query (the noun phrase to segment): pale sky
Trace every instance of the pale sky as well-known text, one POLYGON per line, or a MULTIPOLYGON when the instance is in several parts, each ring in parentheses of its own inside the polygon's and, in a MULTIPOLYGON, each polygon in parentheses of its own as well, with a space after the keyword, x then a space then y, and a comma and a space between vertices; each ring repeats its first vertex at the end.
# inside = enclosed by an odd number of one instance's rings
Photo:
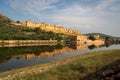
POLYGON ((120 37, 120 0, 0 0, 0 13, 10 18, 15 21, 19 20, 19 21, 23 22, 27 20, 30 20, 34 22, 44 22, 52 24, 60 25, 64 27, 66 29, 71 29, 78 30, 80 34, 81 33, 91 33, 93 32, 102 33, 114 36, 120 37))

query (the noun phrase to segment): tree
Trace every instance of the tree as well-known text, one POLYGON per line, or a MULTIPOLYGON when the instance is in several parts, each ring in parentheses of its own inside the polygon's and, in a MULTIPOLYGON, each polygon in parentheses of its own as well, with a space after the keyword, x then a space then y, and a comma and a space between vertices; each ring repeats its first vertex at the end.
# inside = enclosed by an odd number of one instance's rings
POLYGON ((34 32, 37 34, 41 33, 40 32, 40 28, 36 27, 35 29, 34 27, 34 32))
POLYGON ((18 23, 20 23, 20 21, 15 21, 18 23))
POLYGON ((93 35, 91 35, 90 34, 89 39, 94 41, 95 39, 93 35))
POLYGON ((111 38, 108 36, 104 39, 107 41, 111 38))

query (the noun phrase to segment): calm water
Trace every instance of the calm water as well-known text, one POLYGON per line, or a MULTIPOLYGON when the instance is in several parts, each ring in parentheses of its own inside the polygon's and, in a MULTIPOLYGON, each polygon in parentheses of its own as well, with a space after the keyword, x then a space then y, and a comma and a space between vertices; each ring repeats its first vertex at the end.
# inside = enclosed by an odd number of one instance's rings
POLYGON ((34 66, 33 65, 45 63, 53 61, 67 58, 73 56, 79 55, 87 52, 91 52, 103 50, 118 49, 120 49, 120 45, 105 45, 107 46, 103 45, 90 45, 88 46, 84 44, 81 44, 77 46, 70 46, 62 45, 46 46, 42 46, 26 47, 11 47, 7 48, 7 47, 0 48, 0 71, 6 71, 14 69, 19 68, 30 66, 34 66))

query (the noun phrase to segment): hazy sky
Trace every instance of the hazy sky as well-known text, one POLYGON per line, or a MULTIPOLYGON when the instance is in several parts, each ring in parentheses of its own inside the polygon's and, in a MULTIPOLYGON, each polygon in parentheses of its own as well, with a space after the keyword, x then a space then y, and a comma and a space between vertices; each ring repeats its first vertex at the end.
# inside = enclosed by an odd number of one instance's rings
POLYGON ((44 22, 52 24, 60 25, 67 29, 71 29, 78 30, 80 34, 81 33, 86 33, 97 32, 106 34, 114 36, 119 36, 120 38, 120 0, 0 0, 0 13, 1 13, 16 21, 18 20, 22 22, 27 20, 31 20, 35 22, 44 22))

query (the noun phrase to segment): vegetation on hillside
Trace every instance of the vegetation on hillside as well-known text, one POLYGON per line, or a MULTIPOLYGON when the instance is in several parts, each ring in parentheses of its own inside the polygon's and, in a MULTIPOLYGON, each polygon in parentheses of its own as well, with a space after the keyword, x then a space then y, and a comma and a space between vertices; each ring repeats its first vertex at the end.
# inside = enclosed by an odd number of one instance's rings
POLYGON ((90 36, 96 35, 96 34, 100 36, 100 38, 105 39, 110 39, 108 40, 116 39, 120 39, 120 37, 115 37, 113 36, 100 33, 89 33, 85 35, 90 36))
POLYGON ((95 39, 96 38, 92 35, 91 35, 88 37, 89 39, 94 41, 95 39))
POLYGON ((37 39, 44 40, 48 40, 52 39, 53 40, 63 40, 65 36, 64 34, 58 33, 48 32, 38 29, 40 28, 36 28, 32 29, 24 26, 25 27, 21 26, 17 26, 10 23, 14 22, 10 19, 0 14, 0 40, 39 40, 37 39))

